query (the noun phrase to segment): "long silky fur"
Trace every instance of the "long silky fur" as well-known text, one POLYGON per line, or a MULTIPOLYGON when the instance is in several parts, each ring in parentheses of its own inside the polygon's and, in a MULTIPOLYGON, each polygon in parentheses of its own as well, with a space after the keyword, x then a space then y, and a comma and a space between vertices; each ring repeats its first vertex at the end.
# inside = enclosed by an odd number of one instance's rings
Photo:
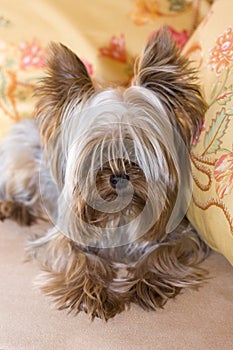
POLYGON ((136 303, 146 310, 155 310, 164 306, 169 299, 175 297, 184 288, 199 288, 206 279, 206 270, 199 265, 208 254, 208 248, 185 221, 181 226, 161 243, 157 244, 138 244, 112 249, 97 249, 93 255, 93 249, 79 247, 72 241, 54 229, 46 236, 29 244, 28 251, 40 262, 42 271, 35 282, 47 296, 52 297, 59 311, 65 309, 76 315, 81 311, 86 312, 92 320, 97 316, 106 321, 129 307, 131 303, 136 303))
POLYGON ((202 262, 207 255, 208 251, 203 243, 193 231, 186 229, 178 235, 173 233, 174 238, 170 237, 168 241, 162 243, 140 260, 131 271, 133 277, 126 283, 127 289, 127 294, 130 294, 130 300, 147 310, 154 310, 164 306, 168 299, 175 297, 180 292, 182 288, 197 288, 201 286, 206 276, 206 270, 198 266, 202 262))
POLYGON ((197 83, 196 72, 191 69, 186 58, 182 57, 167 31, 162 29, 149 43, 135 67, 135 78, 127 89, 104 89, 95 87, 84 65, 75 54, 63 45, 52 44, 49 51, 47 76, 42 80, 37 90, 38 101, 36 112, 43 148, 40 144, 37 128, 33 122, 17 127, 1 146, 0 170, 7 175, 0 177, 0 219, 11 218, 16 220, 19 207, 28 208, 29 217, 25 214, 24 223, 28 224, 39 215, 45 202, 48 210, 53 212, 54 227, 43 236, 28 242, 28 255, 40 262, 42 271, 36 284, 54 300, 59 309, 65 309, 76 314, 83 310, 93 319, 97 317, 107 320, 129 307, 130 303, 136 303, 146 310, 154 310, 164 305, 168 299, 176 296, 182 288, 198 288, 205 281, 206 271, 199 266, 209 252, 195 231, 184 221, 177 227, 188 201, 179 194, 179 187, 183 186, 190 194, 190 166, 188 153, 193 140, 199 133, 206 107, 197 83), (120 197, 112 187, 109 181, 110 174, 128 174, 134 190, 131 203, 119 211, 102 211, 93 206, 96 186, 99 197, 105 200, 105 208, 121 204, 119 198, 123 200, 128 196, 127 191, 120 197), (32 170, 27 174, 28 167, 21 169, 19 178, 11 176, 18 168, 25 146, 24 141, 32 128, 35 133, 28 141, 29 150, 25 153, 24 164, 33 164, 32 170), (151 216, 139 217, 146 207, 151 216), (124 223, 125 232, 116 230, 124 223), (21 145, 15 155, 12 148, 21 145), (39 202, 41 189, 44 203, 39 202), (177 197, 181 203, 176 207, 177 197), (96 173, 96 161, 99 167, 96 173))
POLYGON ((135 67, 135 75, 134 80, 136 84, 143 86, 152 91, 159 97, 171 118, 174 124, 174 127, 178 127, 184 139, 190 145, 194 138, 199 135, 201 125, 207 106, 198 86, 198 81, 197 72, 190 66, 190 62, 181 54, 172 37, 164 27, 156 35, 154 39, 150 40, 136 66, 135 67))
POLYGON ((85 311, 92 320, 96 317, 100 318, 106 321, 124 310, 129 302, 124 296, 111 290, 110 284, 116 276, 116 270, 113 263, 108 263, 102 258, 96 255, 84 253, 78 249, 73 242, 60 233, 52 233, 53 240, 44 240, 43 238, 28 245, 28 253, 35 256, 40 263, 42 270, 36 281, 36 283, 46 295, 51 296, 59 310, 67 309, 69 313, 77 314, 81 311, 85 311), (43 252, 39 252, 42 245, 43 252))

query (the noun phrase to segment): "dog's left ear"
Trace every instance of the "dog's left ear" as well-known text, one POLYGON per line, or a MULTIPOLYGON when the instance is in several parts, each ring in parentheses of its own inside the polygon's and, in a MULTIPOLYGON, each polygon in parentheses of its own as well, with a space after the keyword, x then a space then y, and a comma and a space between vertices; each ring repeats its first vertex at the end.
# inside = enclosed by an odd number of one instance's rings
POLYGON ((45 78, 41 80, 41 82, 36 91, 36 94, 39 98, 36 108, 36 116, 38 120, 42 139, 46 144, 48 142, 63 120, 65 112, 69 106, 72 109, 83 100, 89 98, 94 92, 94 86, 85 66, 81 60, 72 51, 62 44, 51 43, 48 50, 47 61, 47 73, 45 78))
POLYGON ((171 35, 166 28, 162 28, 148 43, 140 59, 136 68, 136 75, 134 79, 135 84, 146 88, 154 92, 161 101, 169 116, 171 121, 179 130, 187 146, 191 144, 194 138, 199 135, 202 122, 206 109, 206 105, 201 95, 200 89, 196 83, 196 73, 194 69, 190 68, 188 59, 182 56, 171 35))

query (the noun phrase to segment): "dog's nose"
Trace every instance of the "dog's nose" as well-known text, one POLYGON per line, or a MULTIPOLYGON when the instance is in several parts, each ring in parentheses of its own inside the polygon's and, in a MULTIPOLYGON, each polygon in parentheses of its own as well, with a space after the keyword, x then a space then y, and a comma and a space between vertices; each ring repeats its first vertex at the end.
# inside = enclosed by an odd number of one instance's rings
POLYGON ((110 183, 111 187, 115 189, 117 186, 120 189, 122 189, 126 187, 128 183, 129 179, 129 176, 125 174, 115 175, 113 173, 110 177, 110 183))

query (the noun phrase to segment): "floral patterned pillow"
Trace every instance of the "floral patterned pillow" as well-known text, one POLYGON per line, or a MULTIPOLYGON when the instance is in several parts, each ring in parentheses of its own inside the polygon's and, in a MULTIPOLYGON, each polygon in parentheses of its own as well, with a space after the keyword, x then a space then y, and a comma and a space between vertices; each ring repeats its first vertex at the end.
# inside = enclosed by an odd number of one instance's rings
POLYGON ((232 24, 233 2, 229 0, 221 0, 216 2, 185 48, 184 53, 194 60, 200 71, 200 78, 207 103, 209 108, 205 116, 205 120, 199 140, 193 146, 191 154, 193 173, 193 198, 188 213, 188 218, 211 247, 225 255, 228 260, 233 264, 233 28, 232 24))
POLYGON ((192 34, 194 28, 209 8, 210 0, 126 0, 122 1, 110 0, 96 0, 84 2, 80 0, 66 0, 65 2, 53 0, 36 1, 21 0, 20 6, 16 6, 14 1, 3 1, 0 12, 0 138, 8 132, 10 126, 21 119, 33 116, 33 106, 35 102, 32 97, 34 89, 39 78, 43 76, 47 46, 50 41, 60 41, 75 51, 83 60, 89 72, 96 80, 105 81, 124 82, 131 79, 135 57, 139 54, 152 32, 165 24, 169 25, 170 29, 181 48, 192 34))

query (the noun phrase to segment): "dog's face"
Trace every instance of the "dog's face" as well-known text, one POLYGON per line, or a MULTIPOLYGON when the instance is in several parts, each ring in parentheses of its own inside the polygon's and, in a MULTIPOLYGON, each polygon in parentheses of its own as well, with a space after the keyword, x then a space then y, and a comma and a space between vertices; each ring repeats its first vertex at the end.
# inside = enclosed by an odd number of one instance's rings
POLYGON ((195 81, 194 73, 188 66, 187 60, 181 56, 171 38, 166 31, 162 30, 150 41, 135 68, 135 76, 129 88, 115 88, 103 89, 94 86, 85 67, 75 54, 62 45, 52 45, 48 64, 48 75, 42 82, 38 90, 40 98, 37 108, 37 113, 41 132, 53 176, 60 191, 57 222, 63 233, 79 244, 97 247, 113 247, 135 242, 147 241, 159 242, 179 224, 187 208, 190 195, 189 149, 193 139, 198 135, 205 110, 205 105, 195 81))

